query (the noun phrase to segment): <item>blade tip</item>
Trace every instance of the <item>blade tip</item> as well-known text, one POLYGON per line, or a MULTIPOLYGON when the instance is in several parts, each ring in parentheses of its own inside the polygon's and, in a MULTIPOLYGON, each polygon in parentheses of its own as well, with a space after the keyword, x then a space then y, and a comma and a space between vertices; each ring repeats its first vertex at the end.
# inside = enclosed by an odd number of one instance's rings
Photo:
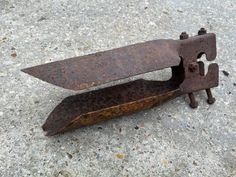
POLYGON ((29 70, 30 72, 30 68, 24 68, 19 71, 29 74, 30 74, 29 70))

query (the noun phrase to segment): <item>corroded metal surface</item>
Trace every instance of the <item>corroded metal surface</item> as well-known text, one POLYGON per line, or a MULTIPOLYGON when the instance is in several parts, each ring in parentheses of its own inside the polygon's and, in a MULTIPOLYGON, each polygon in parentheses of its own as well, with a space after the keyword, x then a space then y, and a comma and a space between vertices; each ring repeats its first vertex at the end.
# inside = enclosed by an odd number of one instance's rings
POLYGON ((132 76, 149 72, 161 69, 168 67, 179 65, 180 61, 180 58, 177 50, 178 46, 176 41, 172 40, 154 40, 156 41, 151 41, 132 45, 111 50, 88 55, 79 57, 72 58, 60 61, 54 62, 25 69, 23 71, 38 78, 42 80, 50 83, 67 89, 76 90, 80 90, 88 88, 94 86, 117 80, 126 78, 132 76))
POLYGON ((47 131, 47 135, 52 135, 63 132, 67 131, 74 128, 79 127, 90 125, 110 119, 114 117, 120 116, 126 114, 132 113, 137 111, 150 108, 166 101, 172 99, 181 94, 178 85, 171 84, 171 82, 164 82, 152 81, 139 80, 131 82, 106 88, 99 90, 77 95, 72 96, 65 99, 57 106, 49 116, 43 127, 44 130, 47 131))
POLYGON ((183 82, 180 86, 180 88, 183 92, 187 93, 196 91, 204 89, 218 86, 218 82, 219 78, 218 73, 218 65, 215 63, 209 65, 208 72, 206 75, 200 71, 200 66, 197 62, 198 58, 204 54, 206 55, 206 59, 209 61, 213 61, 216 57, 216 37, 214 33, 204 34, 196 36, 182 40, 181 39, 181 44, 179 50, 179 55, 182 59, 185 72, 185 78, 183 82))
POLYGON ((208 61, 213 61, 216 57, 216 36, 212 33, 207 33, 205 29, 201 28, 196 36, 190 37, 184 31, 180 36, 180 40, 156 40, 132 45, 111 50, 51 63, 24 69, 23 71, 43 80, 58 86, 74 90, 79 90, 140 74, 171 67, 172 71, 172 76, 170 80, 166 81, 151 81, 139 80, 98 90, 85 93, 69 97, 63 100, 52 112, 43 126, 43 130, 47 131, 47 135, 53 135, 67 131, 75 128, 93 124, 119 116, 141 110, 153 107, 182 94, 188 94, 190 99, 190 106, 195 109, 198 105, 193 92, 205 89, 208 97, 207 103, 211 104, 215 101, 210 89, 218 85, 219 78, 218 74, 219 70, 217 63, 209 64, 208 73, 204 73, 204 62, 197 60, 205 53, 208 61))

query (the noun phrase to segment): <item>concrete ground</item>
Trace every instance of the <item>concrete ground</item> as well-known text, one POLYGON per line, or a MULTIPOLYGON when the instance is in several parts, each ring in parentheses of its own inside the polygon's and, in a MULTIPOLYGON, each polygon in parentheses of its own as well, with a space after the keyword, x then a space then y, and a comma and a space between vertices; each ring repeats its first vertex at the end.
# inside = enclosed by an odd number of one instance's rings
MULTIPOLYGON (((81 2, 73 0, 56 0, 52 1, 44 0, 0 0, 0 118, 1 122, 0 131, 0 177, 40 176, 47 177, 60 177, 91 176, 116 177, 123 176, 127 177, 170 176, 180 177, 187 176, 198 177, 202 176, 229 177, 236 176, 236 53, 236 6, 234 0, 206 0, 202 1, 182 0, 147 0, 143 1, 135 0, 101 0, 88 0, 81 2), (75 93, 46 83, 21 72, 23 68, 80 55, 92 53, 135 43, 161 38, 177 38, 182 31, 186 31, 191 35, 195 35, 200 27, 205 27, 210 32, 216 33, 218 50, 217 61, 220 67, 220 82, 219 87, 213 89, 213 93, 217 100, 215 104, 210 106, 206 102, 206 95, 203 91, 196 94, 200 106, 194 110, 188 107, 188 99, 185 95, 158 107, 131 115, 53 137, 46 137, 41 127, 50 112, 64 98, 75 93)), ((154 74, 150 74, 145 77, 158 77, 154 74)))

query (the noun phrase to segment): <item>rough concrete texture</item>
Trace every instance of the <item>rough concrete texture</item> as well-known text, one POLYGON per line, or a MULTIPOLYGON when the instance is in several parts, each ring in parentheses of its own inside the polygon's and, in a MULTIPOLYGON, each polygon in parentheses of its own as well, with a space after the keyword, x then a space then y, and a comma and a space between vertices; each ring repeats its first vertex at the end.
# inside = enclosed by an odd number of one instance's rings
MULTIPOLYGON (((100 0, 87 0, 82 2, 74 0, 57 0, 53 1, 43 0, 0 0, 0 117, 1 121, 0 132, 0 176, 4 177, 37 176, 59 177, 92 176, 116 177, 121 176, 130 177, 167 176, 190 176, 195 177, 206 176, 229 177, 236 176, 236 60, 236 6, 234 0, 206 0, 202 1, 182 0, 147 0, 143 1, 135 0, 100 0), (218 88, 213 89, 213 93, 217 100, 215 104, 210 106, 206 102, 206 95, 204 91, 196 93, 200 106, 194 110, 188 107, 188 99, 185 95, 161 106, 148 110, 96 125, 76 130, 65 134, 52 137, 45 137, 41 127, 50 112, 62 99, 75 93, 46 83, 21 72, 19 69, 75 56, 82 55, 135 43, 161 38, 177 38, 182 31, 186 31, 191 35, 195 35, 200 27, 205 27, 211 32, 215 32, 217 36, 218 53, 217 60, 220 66, 220 83, 218 88)), ((156 77, 154 73, 145 77, 156 77)))

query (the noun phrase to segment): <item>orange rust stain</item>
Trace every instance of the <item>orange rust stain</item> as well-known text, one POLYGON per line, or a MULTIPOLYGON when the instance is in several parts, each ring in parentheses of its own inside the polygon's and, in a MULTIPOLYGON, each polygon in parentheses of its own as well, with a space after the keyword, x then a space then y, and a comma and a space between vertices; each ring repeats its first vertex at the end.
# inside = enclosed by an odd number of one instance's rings
POLYGON ((165 101, 173 97, 173 95, 178 95, 178 90, 174 90, 174 91, 160 95, 150 97, 135 101, 115 106, 114 106, 100 110, 91 112, 78 116, 68 124, 66 126, 59 130, 59 132, 64 132, 79 127, 91 125, 108 120, 114 117, 122 116, 123 115, 128 114, 141 110, 150 108, 154 106, 156 106, 165 101))
POLYGON ((115 155, 117 156, 116 157, 119 159, 124 159, 125 155, 126 154, 119 153, 115 155))

